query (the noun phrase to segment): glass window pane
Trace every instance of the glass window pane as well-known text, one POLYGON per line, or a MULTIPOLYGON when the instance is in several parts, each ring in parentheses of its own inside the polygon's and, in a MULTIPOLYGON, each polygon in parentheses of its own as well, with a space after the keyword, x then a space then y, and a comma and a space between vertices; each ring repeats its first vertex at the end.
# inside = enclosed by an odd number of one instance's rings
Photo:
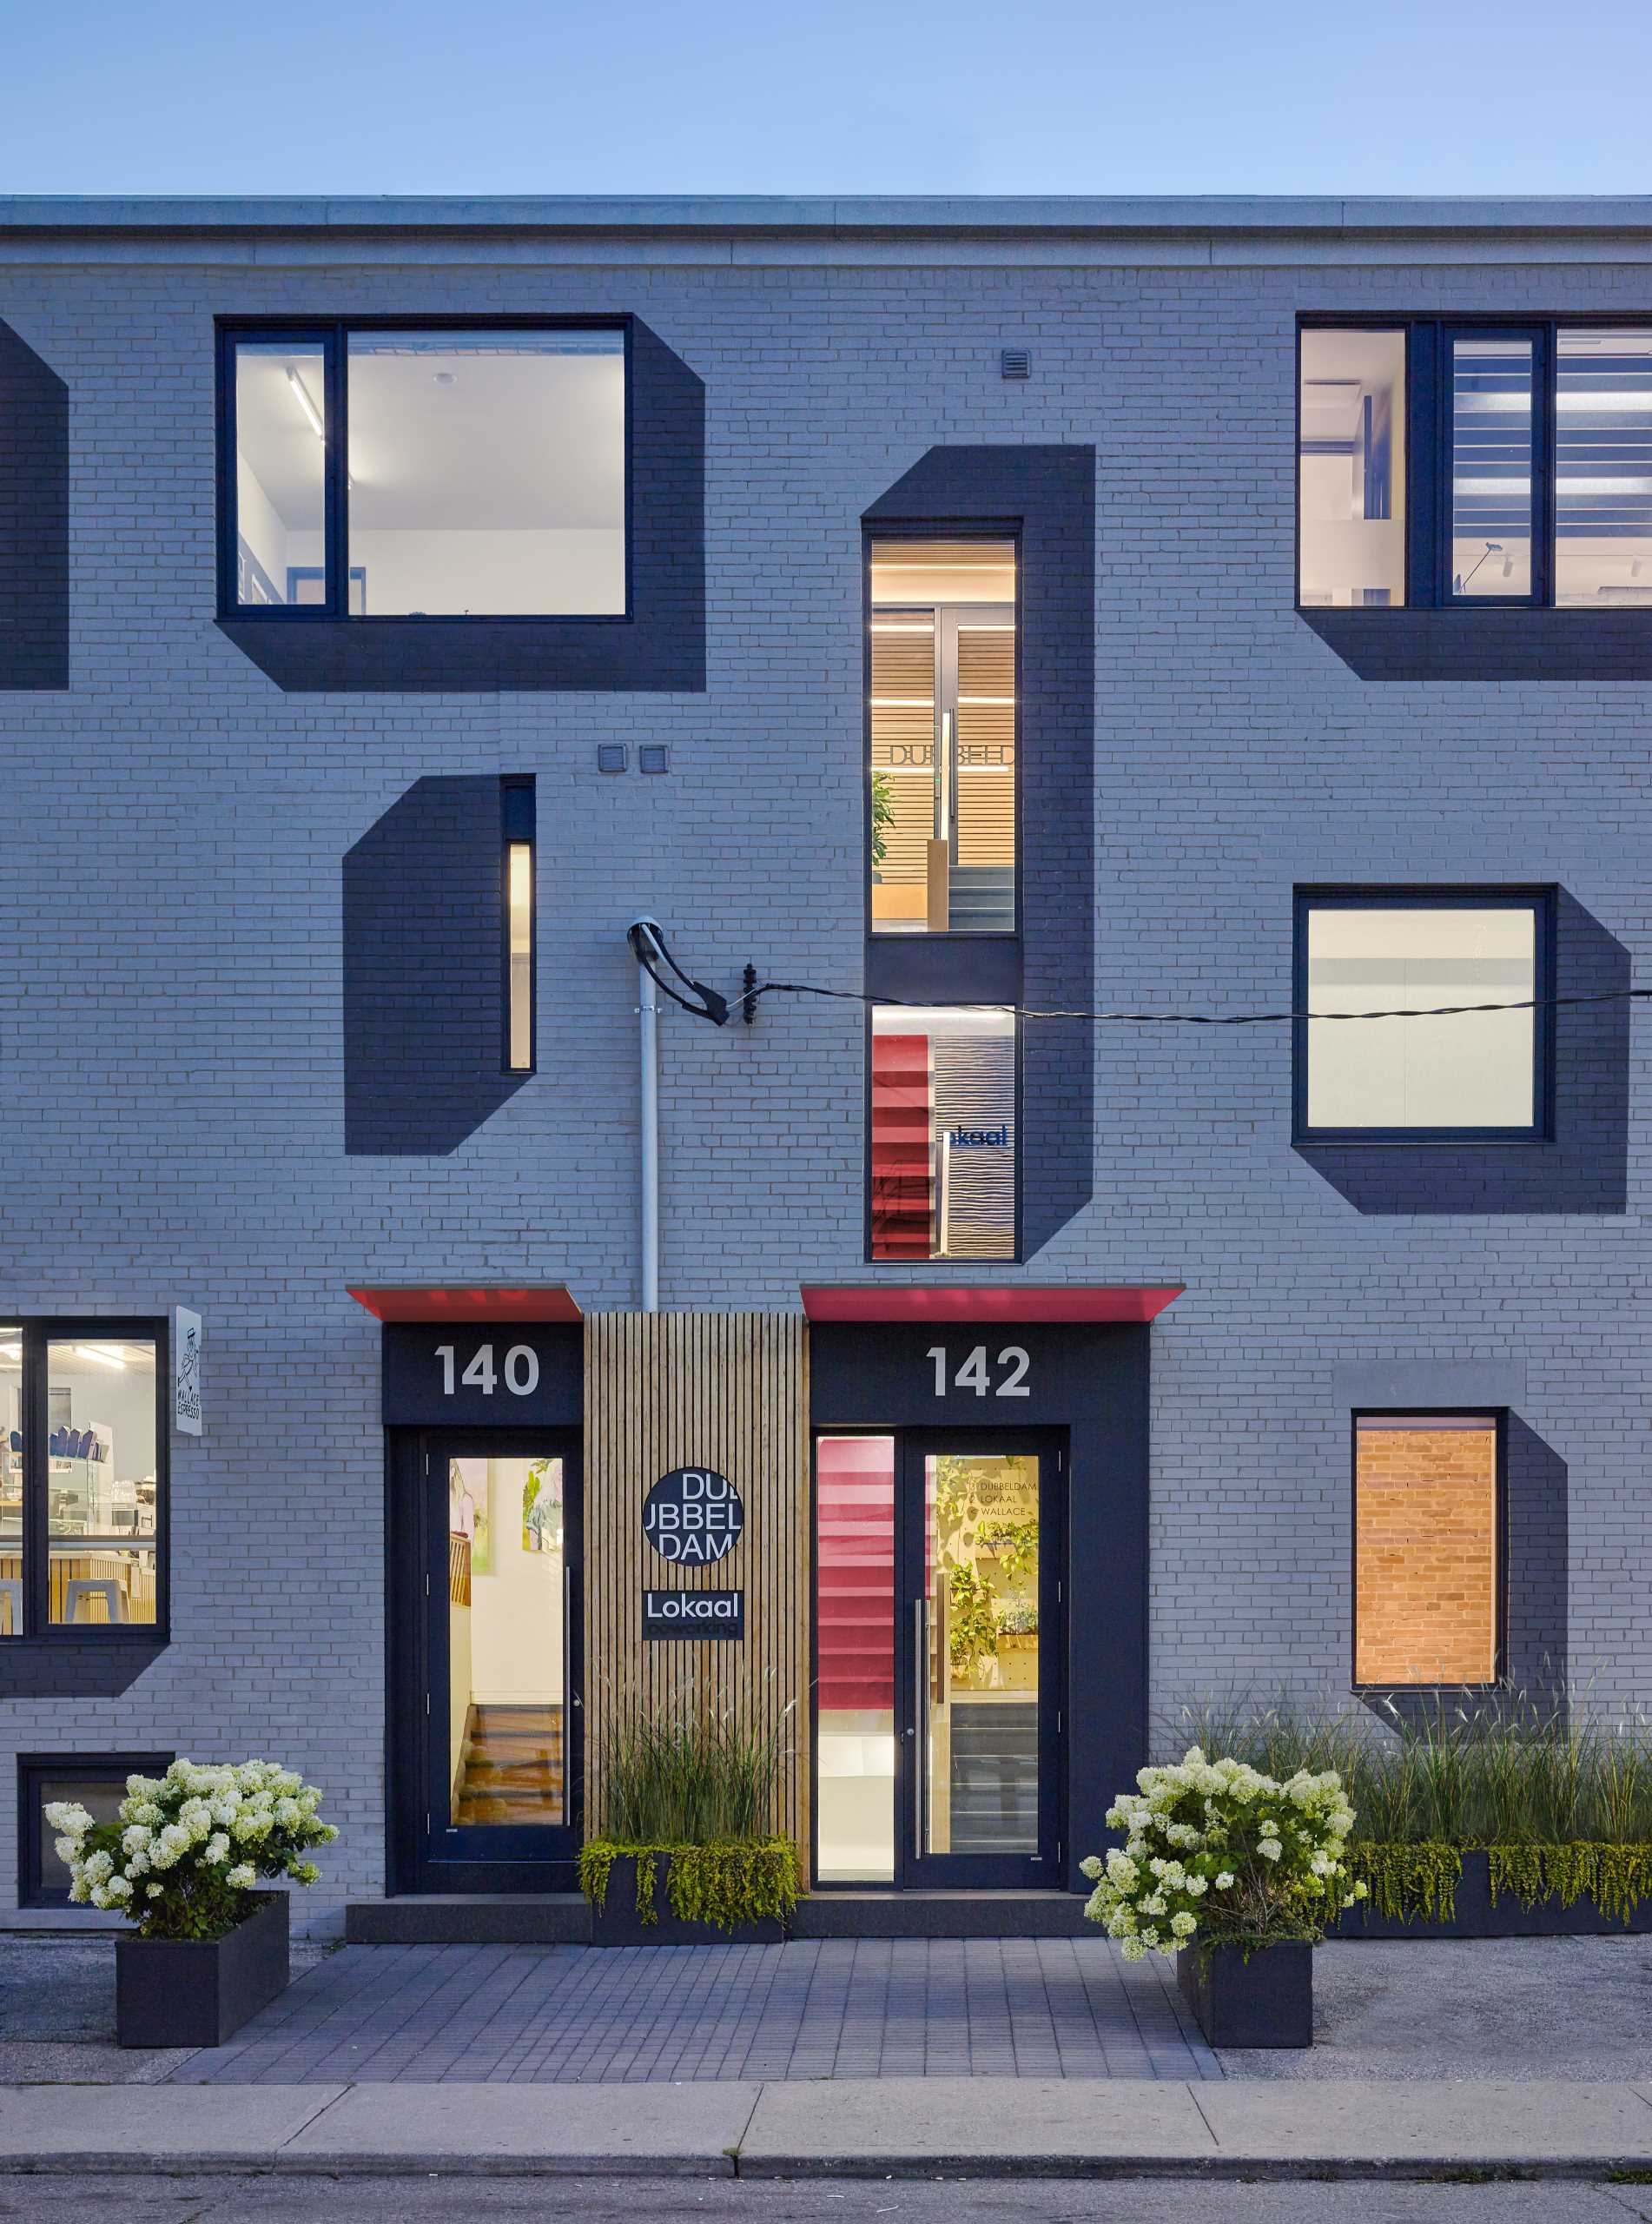
POLYGON ((532 1025, 533 876, 533 851, 531 844, 513 842, 508 845, 509 1029, 508 1060, 512 1070, 528 1071, 532 1064, 532 1025))
POLYGON ((1402 331, 1313 330, 1301 333, 1298 486, 1300 531, 1300 599, 1303 606, 1391 606, 1404 604, 1405 573, 1405 336, 1402 331))
POLYGON ((453 1458, 449 1461, 449 1726, 450 1813, 453 1826, 555 1825, 565 1822, 564 1462, 560 1460, 453 1458))
POLYGON ((115 1822, 125 1794, 126 1773, 76 1773, 72 1761, 59 1772, 33 1777, 35 1828, 37 1832, 39 1884, 43 1894, 67 1901, 71 1879, 68 1866, 56 1852, 56 1832, 43 1820, 46 1807, 62 1803, 81 1804, 100 1825, 115 1822))
POLYGON ((924 1739, 923 1851, 933 1854, 1034 1854, 1038 1849, 1040 1516, 1039 1461, 1028 1455, 938 1455, 926 1458, 927 1718, 924 1739))
POLYGON ((1643 606, 1652 603, 1652 328, 1634 330, 1563 330, 1558 334, 1557 363, 1556 600, 1560 605, 1592 607, 1643 606))
POLYGON ((1015 1114, 1016 1046, 1014 1016, 995 1010, 879 1007, 873 1015, 871 1131, 871 1248, 873 1258, 1013 1258, 1014 1252, 1018 1142, 1015 1114))
POLYGON ((1452 594, 1470 597, 1521 597, 1531 594, 1534 348, 1528 340, 1458 336, 1452 342, 1452 594))
MULTIPOLYGON (((1535 1013, 1527 1009, 1436 1017, 1378 1019, 1308 1026, 1307 1120, 1310 1127, 1336 1129, 1526 1129, 1535 1124, 1535 1013)), ((1529 1003, 1536 995, 1536 913, 1533 907, 1395 905, 1313 907, 1308 920, 1307 1009, 1313 1013, 1382 1011, 1488 1003, 1529 1003)))
POLYGON ((324 546, 325 381, 323 356, 320 348, 240 340, 235 348, 236 454, 237 604, 245 607, 324 601, 324 546))
POLYGON ((0 1635, 21 1635, 23 1625, 22 1342, 20 1327, 0 1327, 0 1635))
POLYGON ((52 1343, 48 1348, 48 1501, 50 1620, 57 1625, 152 1625, 156 1620, 157 1400, 155 1347, 152 1341, 89 1335, 85 1341, 52 1343))
POLYGON ((1497 1433, 1492 1419, 1361 1417, 1356 1429, 1356 1680, 1362 1685, 1485 1685, 1496 1679, 1497 1643, 1497 1433))
POLYGON ((1007 541, 876 541, 871 547, 870 729, 873 811, 870 910, 878 932, 1014 932, 1015 918, 1016 546, 1007 541))
POLYGON ((380 615, 623 614, 625 607, 624 346, 619 333, 569 332, 354 333, 348 341, 349 559, 368 612, 380 615))
POLYGON ((823 1438, 816 1452, 817 1799, 818 1876, 822 1882, 890 1881, 895 1874, 895 1741, 894 1577, 895 1441, 890 1436, 823 1438))

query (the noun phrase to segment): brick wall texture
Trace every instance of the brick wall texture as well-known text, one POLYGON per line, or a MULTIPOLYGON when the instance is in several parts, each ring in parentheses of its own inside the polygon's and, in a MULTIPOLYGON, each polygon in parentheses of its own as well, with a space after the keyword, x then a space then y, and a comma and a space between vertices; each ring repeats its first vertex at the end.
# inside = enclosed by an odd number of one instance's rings
POLYGON ((1484 1685, 1496 1677, 1498 1555, 1496 1429, 1485 1427, 1361 1427, 1357 1433, 1355 1486, 1356 1618, 1355 1680, 1362 1685, 1484 1685))
MULTIPOLYGON (((653 911, 699 976, 735 990, 743 968, 855 990, 862 968, 861 515, 936 441, 1095 445, 1095 963, 1100 1002, 1233 1012, 1289 1005, 1293 883, 1560 884, 1638 964, 1652 935, 1651 687, 1622 683, 1363 684, 1293 613, 1294 322, 1298 311, 1585 312, 1644 321, 1647 276, 1631 262, 1442 260, 1176 259, 1062 267, 1056 247, 858 262, 786 251, 468 246, 463 240, 127 244, 112 236, 0 260, 0 315, 68 386, 70 419, 70 687, 0 700, 0 1311, 202 1312, 206 1431, 174 1446, 173 1645, 119 1698, 12 1699, 0 1717, 0 1752, 170 1746, 202 1756, 274 1752, 319 1780, 342 1828, 316 1916, 384 1882, 384 1467, 375 1324, 345 1294, 358 1281, 565 1279, 587 1308, 637 1302, 637 1020, 625 923, 653 911), (215 626, 215 314, 638 313, 705 381, 709 681, 704 694, 282 694, 215 626), (540 857, 539 1074, 443 1155, 345 1155, 340 861, 422 775, 534 774, 540 857), (598 776, 598 743, 669 742, 669 777, 598 776), (1032 350, 1029 381, 1000 379, 1004 345, 1032 350)), ((1023 1270, 1030 1279, 1187 1284, 1153 1333, 1151 1683, 1160 1712, 1212 1691, 1346 1698, 1351 1632, 1350 1414, 1334 1395, 1338 1365, 1517 1361, 1527 1427, 1551 1451, 1565 1497, 1564 1647, 1603 1704, 1652 1698, 1646 1340, 1652 1255, 1642 1215, 1651 1101, 1639 1018, 1629 1047, 1624 1210, 1427 1212, 1425 1195, 1355 1204, 1292 1148, 1287 1031, 1097 1028, 1094 1198, 1023 1270)), ((792 1307, 799 1283, 862 1269, 863 1021, 856 1005, 771 997, 751 1029, 662 1018, 663 1302, 681 1307, 792 1307)), ((0 1782, 0 1900, 12 1890, 16 1804, 0 1782)), ((1595 1055, 1563 1013, 1558 1055, 1595 1055)))

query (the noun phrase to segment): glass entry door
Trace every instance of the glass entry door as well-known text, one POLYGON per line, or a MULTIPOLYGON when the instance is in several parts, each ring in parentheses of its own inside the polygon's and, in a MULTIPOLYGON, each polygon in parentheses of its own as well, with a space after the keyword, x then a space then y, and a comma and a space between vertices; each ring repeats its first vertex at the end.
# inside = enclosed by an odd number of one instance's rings
POLYGON ((425 1473, 427 1711, 425 1860, 510 1864, 572 1859, 577 1850, 578 1771, 578 1499, 574 1447, 553 1438, 533 1441, 478 1437, 428 1440, 425 1473))
POLYGON ((923 1431, 904 1436, 900 1455, 896 1698, 904 1787, 897 1841, 900 1881, 909 1886, 1052 1886, 1057 1882, 1062 1587, 1058 1449, 1035 1439, 975 1432, 949 1438, 923 1431))

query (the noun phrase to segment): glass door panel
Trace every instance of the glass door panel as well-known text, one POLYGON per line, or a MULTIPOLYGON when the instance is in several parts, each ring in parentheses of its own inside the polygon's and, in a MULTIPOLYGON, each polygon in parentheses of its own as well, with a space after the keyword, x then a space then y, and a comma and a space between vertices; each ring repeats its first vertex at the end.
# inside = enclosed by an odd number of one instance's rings
POLYGON ((1539 383, 1536 341, 1519 336, 1459 334, 1451 342, 1451 599, 1529 600, 1534 590, 1532 556, 1536 487, 1534 403, 1539 383))

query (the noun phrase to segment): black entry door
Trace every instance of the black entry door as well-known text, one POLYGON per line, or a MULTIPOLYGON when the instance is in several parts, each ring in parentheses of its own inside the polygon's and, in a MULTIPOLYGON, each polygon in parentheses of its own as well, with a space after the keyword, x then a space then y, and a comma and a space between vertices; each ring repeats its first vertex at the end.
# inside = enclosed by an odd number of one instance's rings
POLYGON ((1065 1715, 1061 1680, 1063 1444, 1051 1433, 908 1431, 900 1441, 896 1547, 896 1713, 899 1755, 898 1879, 907 1888, 1054 1886, 1058 1883, 1060 1751, 1065 1715))
POLYGON ((414 1703, 412 1724, 392 1718, 392 1741, 403 1746, 404 1843, 414 1889, 465 1890, 557 1890, 572 1886, 580 1835, 580 1505, 577 1436, 557 1431, 422 1433, 404 1449, 404 1485, 414 1501, 413 1658, 400 1687, 414 1703))

